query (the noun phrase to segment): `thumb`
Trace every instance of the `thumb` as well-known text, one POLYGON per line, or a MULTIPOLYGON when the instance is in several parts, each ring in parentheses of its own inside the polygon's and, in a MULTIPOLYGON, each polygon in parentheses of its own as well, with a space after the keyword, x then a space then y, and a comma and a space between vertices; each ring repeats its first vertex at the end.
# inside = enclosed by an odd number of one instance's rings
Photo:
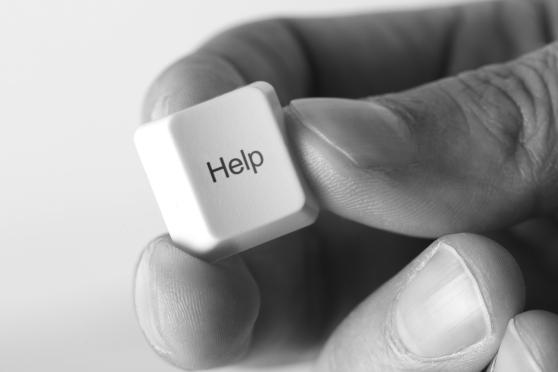
POLYGON ((524 298, 524 288, 521 274, 514 260, 506 250, 491 240, 472 234, 456 234, 441 237, 408 265, 355 308, 337 327, 328 340, 318 359, 317 371, 385 371, 396 372, 409 371, 426 372, 447 371, 478 372, 488 364, 497 350, 509 320, 522 309, 524 298))
POLYGON ((558 112, 558 43, 505 64, 489 66, 403 92, 364 100, 328 99, 323 98, 296 100, 286 109, 292 141, 311 184, 325 207, 338 214, 365 224, 397 232, 421 236, 439 236, 450 232, 490 230, 514 223, 533 214, 553 211, 558 201, 553 190, 558 181, 557 126, 555 119, 558 112))

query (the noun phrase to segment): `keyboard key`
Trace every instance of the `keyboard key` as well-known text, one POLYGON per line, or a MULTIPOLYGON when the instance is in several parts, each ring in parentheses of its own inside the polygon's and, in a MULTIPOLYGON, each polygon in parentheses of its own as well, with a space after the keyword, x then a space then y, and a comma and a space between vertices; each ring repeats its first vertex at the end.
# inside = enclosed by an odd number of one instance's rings
POLYGON ((306 226, 315 221, 318 211, 317 205, 299 174, 286 144, 282 110, 272 86, 263 82, 257 82, 142 126, 135 133, 135 144, 171 237, 176 244, 191 254, 212 261, 226 257, 306 226))

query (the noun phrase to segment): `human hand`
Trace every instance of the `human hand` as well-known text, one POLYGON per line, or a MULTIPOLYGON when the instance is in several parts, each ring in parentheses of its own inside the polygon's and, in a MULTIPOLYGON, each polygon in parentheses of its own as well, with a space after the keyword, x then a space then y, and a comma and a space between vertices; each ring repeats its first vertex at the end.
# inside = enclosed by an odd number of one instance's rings
POLYGON ((480 371, 496 356, 495 371, 557 371, 558 317, 548 312, 522 312, 524 297, 523 276, 509 253, 492 240, 472 234, 449 234, 463 231, 486 232, 515 255, 527 280, 527 307, 558 311, 557 278, 558 251, 552 249, 558 233, 551 215, 556 211, 557 145, 558 45, 552 44, 554 5, 511 1, 433 10, 322 19, 287 19, 263 21, 223 33, 164 72, 150 90, 144 109, 144 120, 153 120, 256 80, 267 80, 276 88, 284 105, 297 98, 333 96, 352 99, 308 99, 295 101, 285 108, 291 144, 304 172, 325 211, 315 225, 213 265, 203 262, 174 247, 166 236, 151 241, 138 264, 135 295, 138 319, 150 344, 167 360, 185 369, 208 368, 218 366, 287 364, 317 354, 317 371, 480 371), (429 242, 400 234, 425 238, 442 237, 406 266, 429 242))

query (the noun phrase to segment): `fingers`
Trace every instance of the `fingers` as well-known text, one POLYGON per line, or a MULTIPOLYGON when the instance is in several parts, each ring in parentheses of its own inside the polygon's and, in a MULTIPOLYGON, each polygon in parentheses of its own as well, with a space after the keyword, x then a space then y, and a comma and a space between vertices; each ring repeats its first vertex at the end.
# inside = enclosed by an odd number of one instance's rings
POLYGON ((169 238, 163 237, 154 240, 144 252, 138 266, 136 276, 135 301, 138 319, 145 336, 152 346, 163 358, 180 367, 188 369, 206 368, 230 362, 243 354, 250 345, 253 326, 259 313, 260 299, 257 287, 247 268, 238 258, 226 260, 218 264, 211 265, 186 254, 172 245, 169 238))
POLYGON ((291 136, 310 181, 324 205, 334 212, 362 223, 403 233, 427 236, 438 236, 449 232, 489 230, 505 226, 534 214, 553 211, 558 202, 554 192, 558 175, 558 154, 556 120, 558 96, 558 44, 551 45, 507 64, 493 65, 433 83, 402 93, 377 97, 368 102, 332 99, 311 99, 292 101, 290 112, 291 136))
POLYGON ((542 27, 540 7, 534 2, 506 1, 492 1, 455 7, 406 12, 323 19, 304 19, 295 23, 307 48, 307 52, 313 64, 313 78, 316 83, 309 95, 352 98, 403 90, 449 75, 489 63, 505 61, 531 50, 548 42, 548 36, 542 27), (517 22, 530 25, 521 33, 516 33, 517 22))
POLYGON ((498 353, 489 371, 492 372, 537 372, 554 371, 558 370, 558 354, 555 352, 558 345, 558 316, 549 312, 541 311, 530 311, 520 314, 510 321, 508 325, 498 353))
POLYGON ((306 357, 324 331, 325 303, 320 263, 316 244, 302 231, 268 243, 253 251, 210 264, 189 255, 173 245, 170 239, 166 236, 155 239, 144 251, 137 268, 135 288, 135 302, 138 319, 147 339, 155 351, 166 360, 184 369, 202 369, 237 363, 252 363, 267 364, 294 360, 306 357))
POLYGON ((149 91, 143 109, 144 121, 153 120, 253 81, 264 80, 274 85, 284 105, 294 98, 309 96, 359 97, 406 89, 451 74, 485 64, 507 60, 548 42, 549 35, 541 19, 540 7, 534 2, 505 1, 430 10, 307 19, 275 19, 240 26, 219 35, 202 46, 199 50, 177 62, 160 75, 149 91), (515 26, 522 23, 522 32, 517 34, 515 26))
POLYGON ((214 265, 192 257, 173 245, 168 237, 157 238, 146 248, 137 267, 135 291, 136 310, 140 324, 148 341, 163 358, 184 369, 208 368, 232 364, 265 366, 290 363, 315 357, 316 351, 331 330, 350 310, 412 259, 427 243, 421 240, 391 235, 324 213, 319 224, 275 240, 214 265), (335 234, 323 235, 334 230, 335 234))
POLYGON ((415 260, 357 307, 336 330, 323 350, 316 370, 332 372, 339 371, 368 371, 372 370, 391 371, 478 371, 485 367, 496 352, 508 322, 523 307, 524 291, 521 274, 513 259, 504 249, 488 239, 469 234, 459 234, 444 237, 434 243, 415 260))
MULTIPOLYGON (((309 357, 328 328, 324 319, 333 308, 341 308, 348 301, 322 296, 337 287, 350 297, 353 274, 362 287, 362 281, 374 279, 373 269, 369 278, 349 272, 331 276, 321 267, 319 258, 301 254, 309 242, 302 242, 295 234, 291 240, 261 248, 242 257, 238 256, 212 265, 192 257, 173 246, 168 238, 158 238, 145 251, 138 266, 136 278, 136 310, 140 324, 151 345, 164 358, 183 369, 201 369, 236 363, 266 365, 270 363, 288 361, 309 357), (327 277, 329 285, 325 287, 318 282, 327 277)), ((462 234, 443 238, 440 244, 434 244, 417 259, 362 303, 337 329, 322 354, 318 371, 357 370, 351 363, 358 362, 364 369, 379 368, 386 371, 419 370, 427 365, 442 370, 476 371, 492 357, 508 320, 520 310, 523 299, 523 288, 520 273, 509 255, 493 242, 477 236, 462 234)), ((356 257, 352 268, 362 264, 363 257, 356 257)), ((350 249, 345 255, 355 254, 350 249)))
MULTIPOLYGON (((540 21, 541 14, 535 2, 510 2, 506 1, 434 10, 320 19, 279 19, 260 22, 239 27, 222 34, 207 43, 196 52, 173 65, 157 79, 146 98, 143 114, 145 120, 156 119, 255 80, 266 80, 275 85, 283 102, 310 95, 358 96, 408 88, 451 73, 489 62, 506 60, 545 42, 550 35, 540 21), (510 27, 518 22, 525 25, 523 32, 517 35, 510 27), (455 39, 440 38, 440 35, 452 35, 455 39), (425 48, 424 37, 431 41, 425 48), (459 48, 447 48, 455 43, 459 48)), ((365 173, 357 180, 351 169, 343 170, 344 174, 338 175, 325 151, 314 146, 303 161, 316 173, 310 176, 327 207, 335 212, 358 221, 399 232, 425 236, 438 236, 443 233, 466 230, 459 227, 491 227, 482 220, 465 213, 449 218, 456 199, 466 203, 460 196, 444 195, 443 182, 421 201, 417 201, 425 196, 425 190, 403 190, 403 198, 388 190, 399 187, 405 180, 375 182, 374 188, 367 184, 365 173), (451 199, 431 201, 439 190, 442 198, 451 199), (428 224, 417 222, 422 218, 436 220, 428 224), (334 186, 331 181, 340 178, 340 182, 334 186), (377 195, 373 200, 366 195, 371 193, 377 195)), ((476 198, 477 187, 470 192, 475 198, 473 205, 483 204, 482 198, 476 198)), ((294 138, 299 141, 312 147, 312 140, 294 138)), ((439 150, 426 153, 439 158, 439 150)), ((403 177, 414 179, 408 172, 402 172, 403 177)), ((411 154, 408 149, 401 147, 403 153, 411 154)), ((431 185, 424 181, 421 189, 431 185)), ((508 213, 511 218, 518 214, 508 213)))

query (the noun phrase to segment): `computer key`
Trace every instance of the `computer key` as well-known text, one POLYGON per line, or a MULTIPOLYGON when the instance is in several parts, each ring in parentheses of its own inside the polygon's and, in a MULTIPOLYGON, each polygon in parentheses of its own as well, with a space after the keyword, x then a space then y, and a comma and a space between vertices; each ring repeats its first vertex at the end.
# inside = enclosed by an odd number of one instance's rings
POLYGON ((272 86, 264 82, 256 82, 153 122, 142 125, 135 133, 135 143, 171 238, 178 246, 192 254, 211 261, 226 257, 304 227, 315 221, 318 211, 317 205, 299 173, 286 143, 282 109, 272 86))

